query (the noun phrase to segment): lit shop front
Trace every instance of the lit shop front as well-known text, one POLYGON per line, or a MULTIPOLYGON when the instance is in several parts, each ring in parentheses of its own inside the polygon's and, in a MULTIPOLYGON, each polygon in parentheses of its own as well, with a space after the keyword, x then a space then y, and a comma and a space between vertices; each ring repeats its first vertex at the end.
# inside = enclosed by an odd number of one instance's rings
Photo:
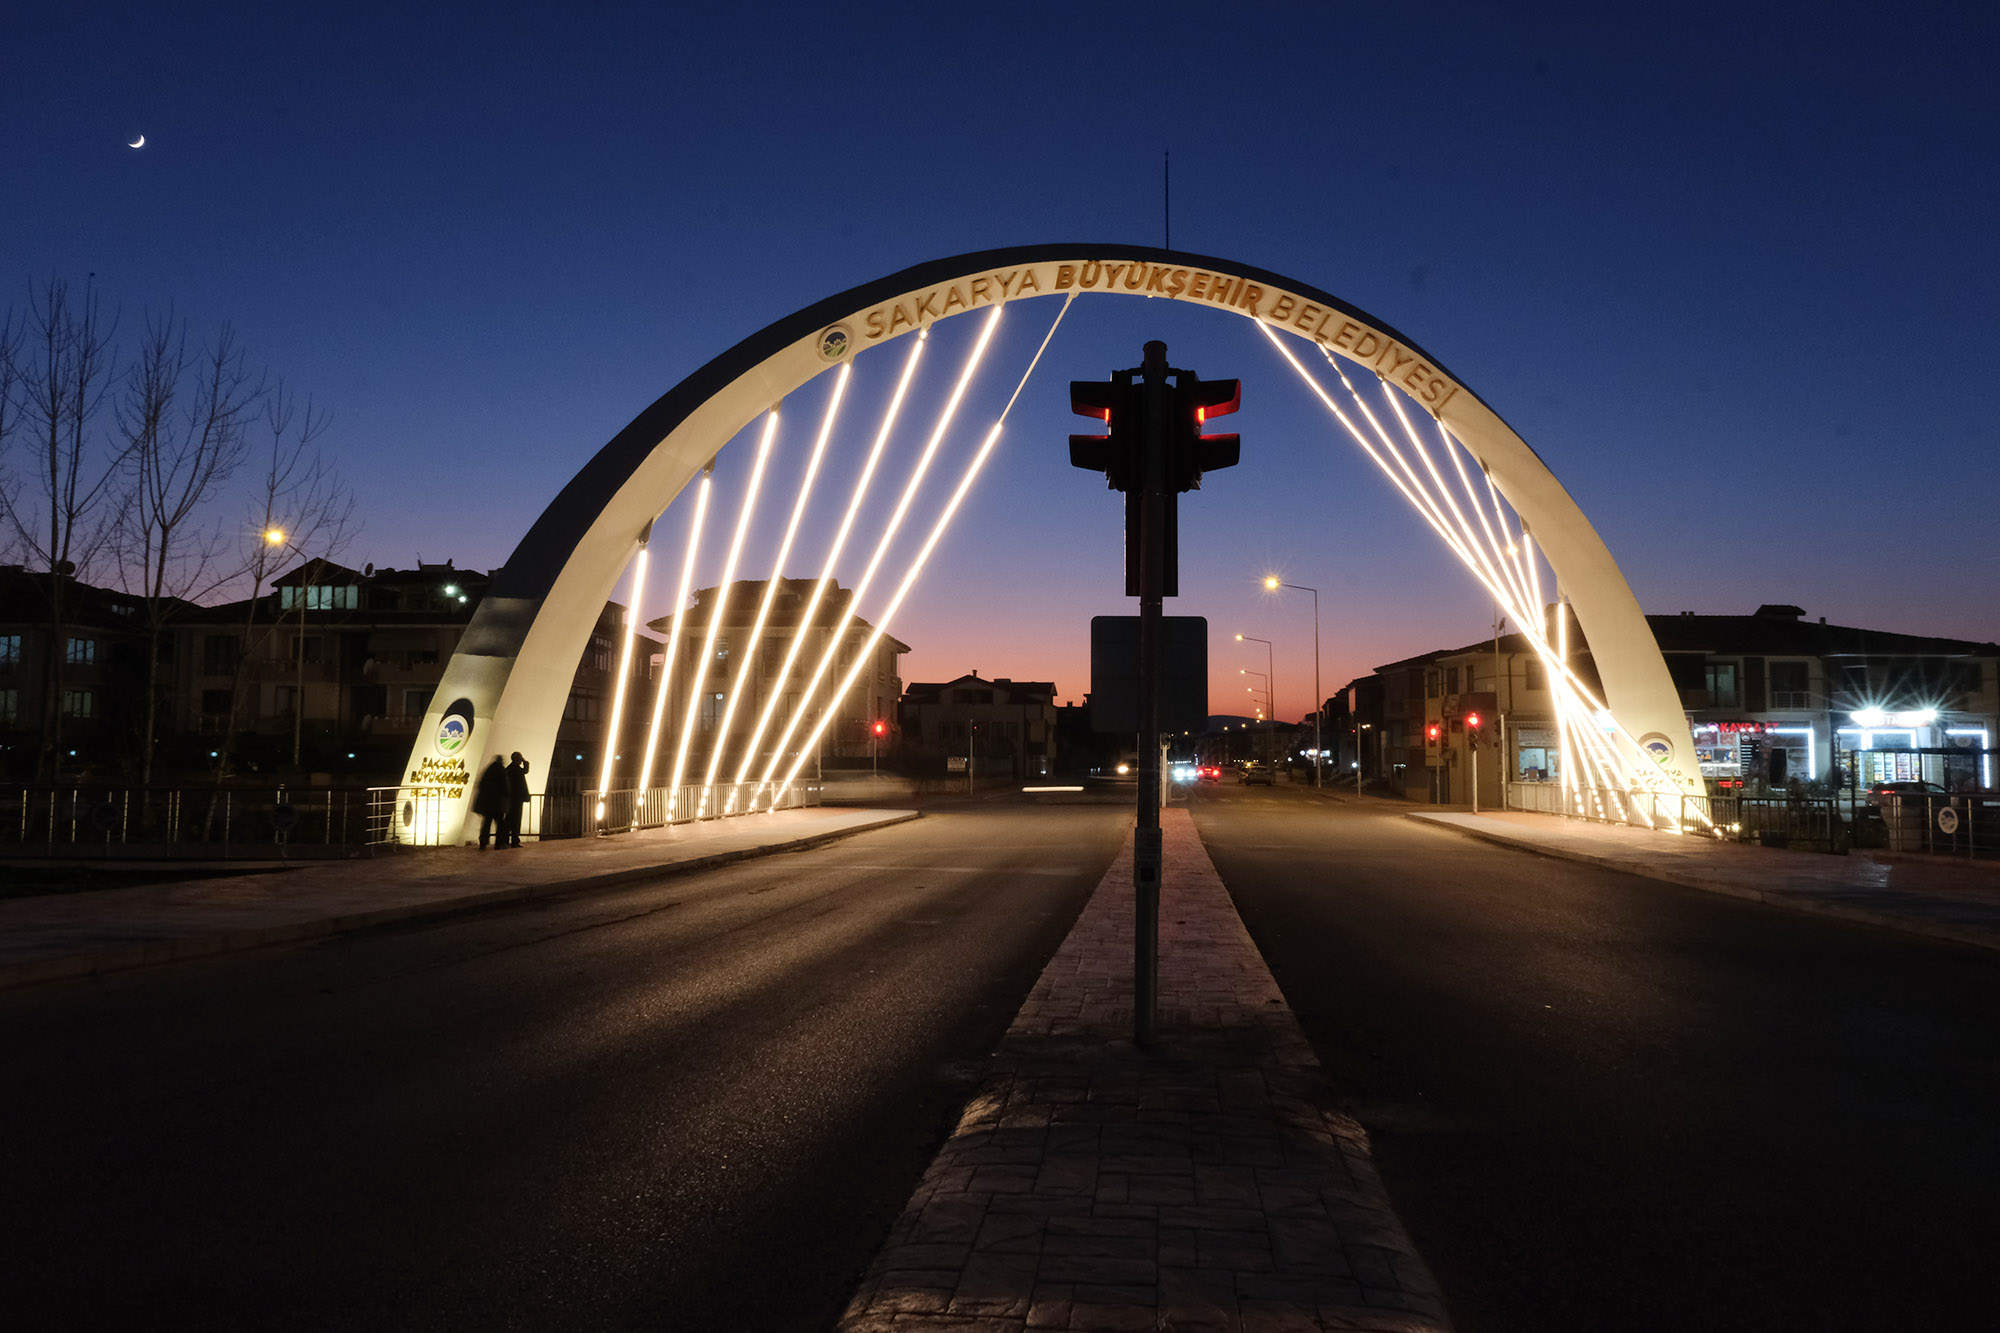
POLYGON ((1824 744, 1808 723, 1745 721, 1689 722, 1697 758, 1704 779, 1759 780, 1781 787, 1793 780, 1808 782, 1820 779, 1825 768, 1824 744))
POLYGON ((1837 733, 1842 750, 1853 750, 1857 779, 1864 788, 1878 783, 1923 781, 1933 783, 1947 790, 1992 789, 1994 780, 1992 734, 1983 718, 1953 719, 1932 709, 1893 712, 1872 708, 1855 711, 1837 733))

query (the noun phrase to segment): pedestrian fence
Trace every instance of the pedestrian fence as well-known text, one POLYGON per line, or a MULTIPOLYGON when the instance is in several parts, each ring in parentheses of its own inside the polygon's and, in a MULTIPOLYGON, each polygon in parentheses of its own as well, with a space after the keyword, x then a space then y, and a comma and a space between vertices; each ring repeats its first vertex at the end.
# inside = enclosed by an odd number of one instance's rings
MULTIPOLYGON (((532 796, 523 812, 521 836, 543 840, 611 834, 701 820, 820 804, 818 783, 743 783, 544 793, 532 796)), ((463 802, 429 787, 369 788, 366 827, 368 845, 456 845, 462 838, 453 822, 463 817, 463 802)))
POLYGON ((1725 794, 1707 795, 1635 791, 1599 786, 1566 785, 1558 782, 1516 782, 1505 786, 1505 808, 1719 839, 1845 854, 1852 842, 1838 802, 1825 798, 1725 794))
POLYGON ((1894 794, 1885 796, 1873 809, 1879 812, 1886 848, 1895 851, 1990 860, 2000 858, 2000 793, 1950 793, 1894 794))
POLYGON ((1881 846, 1890 851, 1981 859, 2000 859, 2000 793, 1893 793, 1858 801, 1789 796, 1656 794, 1549 783, 1509 783, 1506 788, 1506 808, 1749 842, 1846 854, 1852 846, 1881 846))
POLYGON ((205 859, 344 856, 364 844, 368 806, 367 793, 356 789, 269 787, 72 787, 24 786, 0 789, 0 843, 21 851, 53 855, 99 855, 108 859, 173 858, 205 859))

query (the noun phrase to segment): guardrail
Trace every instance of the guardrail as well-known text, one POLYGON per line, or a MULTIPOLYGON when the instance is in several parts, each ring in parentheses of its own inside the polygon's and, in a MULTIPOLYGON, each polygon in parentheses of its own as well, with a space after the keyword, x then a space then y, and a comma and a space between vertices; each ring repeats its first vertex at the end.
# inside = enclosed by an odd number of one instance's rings
POLYGON ((352 789, 272 787, 19 787, 0 789, 0 845, 50 854, 93 854, 122 858, 195 856, 224 859, 237 856, 344 855, 366 843, 366 795, 352 789))

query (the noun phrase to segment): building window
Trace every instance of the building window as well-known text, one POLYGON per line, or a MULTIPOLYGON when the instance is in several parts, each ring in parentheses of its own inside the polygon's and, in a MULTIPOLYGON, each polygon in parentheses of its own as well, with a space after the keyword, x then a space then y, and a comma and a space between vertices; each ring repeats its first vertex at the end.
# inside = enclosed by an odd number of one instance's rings
POLYGON ((699 726, 704 731, 713 730, 719 724, 725 708, 725 693, 717 691, 704 692, 701 704, 699 726))
POLYGON ((1949 663, 1947 667, 1946 694, 1957 696, 1957 708, 1969 711, 1975 710, 1977 706, 1976 696, 1983 690, 1983 664, 1975 660, 1949 663))
POLYGON ((1804 662, 1773 661, 1769 664, 1768 675, 1770 694, 1770 707, 1775 710, 1804 710, 1812 707, 1808 664, 1804 662))
POLYGON ((611 670, 611 639, 606 636, 593 634, 590 640, 587 661, 592 669, 602 672, 611 670))
POLYGON ((298 693, 297 687, 293 685, 279 685, 274 688, 274 717, 288 717, 293 715, 297 709, 298 693))
POLYGON ((15 667, 21 664, 22 642, 20 634, 0 635, 0 667, 15 667))
POLYGON ((313 585, 308 587, 288 586, 280 590, 281 607, 285 610, 297 609, 302 602, 305 610, 314 611, 359 609, 359 589, 353 585, 313 585))
POLYGON ((1445 694, 1448 696, 1460 693, 1460 668, 1453 666, 1445 669, 1445 694))
POLYGON ((64 703, 63 708, 65 717, 76 719, 91 719, 95 717, 94 692, 89 690, 65 690, 64 695, 64 703))
POLYGON ((1425 689, 1426 697, 1434 699, 1441 697, 1441 674, 1436 668, 1425 671, 1425 689))
POLYGON ((1541 659, 1531 658, 1524 663, 1524 688, 1533 691, 1543 691, 1547 689, 1546 669, 1541 659))
POLYGON ((95 639, 72 637, 67 640, 66 660, 69 665, 93 665, 95 661, 95 639))
POLYGON ((601 719, 601 697, 593 694, 571 693, 566 700, 563 715, 565 720, 571 721, 594 722, 601 719))
POLYGON ((213 716, 221 716, 227 714, 231 706, 232 691, 217 689, 206 689, 201 692, 201 710, 204 715, 213 716))
POLYGON ((425 715, 434 692, 434 688, 410 688, 403 691, 403 716, 407 718, 420 719, 425 715))
POLYGON ((238 636, 231 634, 208 634, 203 637, 203 673, 209 675, 225 675, 234 673, 238 662, 238 636))
POLYGON ((19 690, 12 688, 0 689, 0 727, 13 728, 19 725, 19 690))
POLYGON ((1713 708, 1740 708, 1740 697, 1738 687, 1738 666, 1734 663, 1708 663, 1706 667, 1706 684, 1709 697, 1709 706, 1713 708))

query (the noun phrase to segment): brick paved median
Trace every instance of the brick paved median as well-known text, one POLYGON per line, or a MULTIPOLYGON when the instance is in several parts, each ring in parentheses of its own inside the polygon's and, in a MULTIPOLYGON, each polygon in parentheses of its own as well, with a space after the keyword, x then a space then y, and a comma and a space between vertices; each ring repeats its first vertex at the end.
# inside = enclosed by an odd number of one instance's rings
POLYGON ((1449 1329, 1438 1289, 1389 1206, 1360 1126, 1334 1110, 1332 1088, 1233 907, 1184 809, 1163 812, 1166 862, 1161 905, 1158 1043, 1146 1053, 1131 1046, 1132 902, 1130 844, 1109 871, 1019 1013, 953 1134, 930 1166, 842 1319, 843 1333, 926 1330, 1376 1330, 1399 1333, 1449 1329))

